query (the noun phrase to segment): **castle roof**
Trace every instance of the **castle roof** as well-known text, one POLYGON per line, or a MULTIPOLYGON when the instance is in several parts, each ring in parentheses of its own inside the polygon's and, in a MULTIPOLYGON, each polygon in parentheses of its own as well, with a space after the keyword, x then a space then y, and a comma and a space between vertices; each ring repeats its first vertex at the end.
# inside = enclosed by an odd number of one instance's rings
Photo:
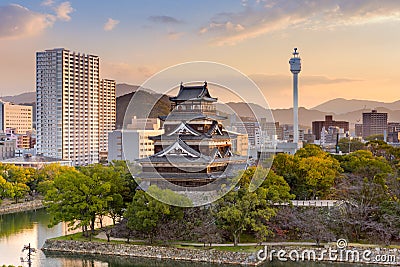
POLYGON ((207 87, 207 82, 205 82, 204 85, 200 86, 184 86, 181 82, 180 89, 178 95, 174 97, 170 97, 170 100, 175 102, 178 101, 198 100, 202 100, 212 102, 216 102, 218 98, 212 98, 210 94, 207 87))

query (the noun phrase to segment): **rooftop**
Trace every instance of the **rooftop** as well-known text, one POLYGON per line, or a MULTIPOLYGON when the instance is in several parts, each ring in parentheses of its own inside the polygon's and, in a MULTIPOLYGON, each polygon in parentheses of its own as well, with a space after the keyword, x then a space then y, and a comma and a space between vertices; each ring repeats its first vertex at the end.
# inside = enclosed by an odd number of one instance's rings
POLYGON ((204 82, 204 85, 198 86, 185 86, 181 83, 179 92, 177 96, 175 97, 170 97, 171 102, 172 101, 178 101, 199 100, 203 100, 211 102, 216 102, 218 98, 212 98, 208 90, 207 83, 208 82, 204 82))
POLYGON ((56 158, 49 157, 43 156, 24 156, 22 157, 17 157, 13 158, 5 159, 0 162, 8 164, 7 163, 11 164, 18 163, 52 163, 65 162, 69 162, 68 160, 64 160, 56 158))

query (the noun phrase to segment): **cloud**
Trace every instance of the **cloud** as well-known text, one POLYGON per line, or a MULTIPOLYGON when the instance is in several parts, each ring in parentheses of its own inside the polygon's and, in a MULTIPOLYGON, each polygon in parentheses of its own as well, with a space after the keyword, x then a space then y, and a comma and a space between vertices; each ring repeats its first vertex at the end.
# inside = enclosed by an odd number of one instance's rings
POLYGON ((63 21, 69 21, 71 20, 70 13, 72 13, 74 10, 71 5, 70 2, 63 2, 58 6, 54 8, 54 9, 56 13, 57 18, 63 21))
POLYGON ((22 6, 15 4, 11 4, 6 6, 0 6, 0 39, 16 39, 24 37, 33 36, 41 33, 47 28, 52 26, 56 19, 53 15, 34 12, 22 6))
POLYGON ((113 30, 116 26, 117 25, 118 25, 120 21, 112 19, 113 18, 108 18, 107 22, 105 23, 103 28, 105 31, 109 31, 113 30))
POLYGON ((180 24, 183 22, 173 17, 169 16, 150 16, 148 19, 153 22, 157 23, 168 24, 180 24))
POLYGON ((40 4, 43 6, 52 6, 54 4, 54 0, 45 0, 40 4))
POLYGON ((181 38, 184 34, 184 32, 176 32, 172 31, 167 33, 169 34, 167 35, 169 40, 177 40, 181 38))
POLYGON ((227 13, 217 14, 212 18, 208 24, 200 28, 199 33, 204 34, 209 34, 214 44, 219 45, 233 45, 244 40, 266 34, 276 31, 283 30, 289 27, 302 27, 315 30, 324 29, 332 29, 346 25, 360 25, 368 23, 376 23, 388 20, 400 20, 400 1, 394 0, 355 0, 351 1, 345 0, 336 0, 328 1, 312 0, 304 1, 282 0, 278 1, 274 0, 262 0, 253 2, 246 1, 242 11, 235 13, 227 13), (235 30, 236 25, 241 25, 240 30, 235 30))
MULTIPOLYGON (((349 78, 344 78, 320 76, 313 76, 301 75, 299 81, 299 89, 301 102, 301 106, 314 106, 322 99, 326 100, 339 93, 346 94, 347 87, 352 87, 352 83, 357 82, 361 82, 361 80, 349 78)), ((293 91, 292 93, 292 76, 289 74, 278 74, 274 75, 260 74, 253 74, 248 77, 255 82, 262 92, 268 101, 271 107, 274 108, 290 107, 292 104, 293 91)))
MULTIPOLYGON (((30 10, 27 8, 17 4, 11 4, 4 6, 0 6, 0 39, 17 39, 35 36, 41 33, 46 29, 53 26, 57 20, 69 21, 72 18, 68 15, 74 11, 69 2, 64 2, 56 7, 52 7, 56 14, 41 13, 30 10)), ((54 0, 45 0, 40 4, 44 6, 54 6, 54 0)))
MULTIPOLYGON (((287 75, 279 74, 275 75, 257 74, 253 74, 248 76, 253 80, 260 86, 272 87, 277 88, 287 87, 291 88, 292 78, 291 74, 287 75)), ((310 86, 321 85, 336 84, 345 83, 356 82, 363 81, 358 79, 344 78, 332 78, 324 76, 313 76, 301 75, 301 86, 310 86)))

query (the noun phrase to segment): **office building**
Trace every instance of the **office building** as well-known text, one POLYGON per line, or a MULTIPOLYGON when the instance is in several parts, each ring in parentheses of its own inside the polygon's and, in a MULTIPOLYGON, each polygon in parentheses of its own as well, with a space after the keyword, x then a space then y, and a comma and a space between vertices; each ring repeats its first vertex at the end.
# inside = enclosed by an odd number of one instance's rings
POLYGON ((126 125, 126 129, 118 129, 113 131, 108 134, 108 161, 117 160, 126 160, 132 162, 136 160, 148 157, 154 154, 154 142, 148 137, 160 135, 164 133, 164 129, 160 129, 160 120, 157 118, 139 118, 133 117, 131 123, 126 125), (124 147, 129 148, 124 151, 124 147), (123 145, 123 137, 125 143, 123 145))
MULTIPOLYGON (((74 52, 63 48, 58 48, 36 53, 36 79, 37 113, 36 117, 37 129, 37 154, 44 156, 71 161, 73 165, 85 165, 99 162, 100 142, 100 109, 112 113, 108 108, 108 99, 112 98, 113 83, 104 81, 102 87, 104 91, 100 91, 99 66, 99 56, 74 52)), ((106 117, 101 120, 109 121, 106 117)))
POLYGON ((376 111, 378 110, 371 110, 373 111, 369 112, 362 113, 363 128, 363 132, 362 136, 364 139, 372 135, 387 134, 388 126, 388 114, 386 113, 381 113, 376 111))
POLYGON ((347 121, 337 121, 333 120, 333 116, 331 115, 326 115, 324 121, 313 121, 312 124, 312 134, 314 134, 316 140, 320 140, 321 138, 321 133, 323 128, 325 127, 325 129, 329 129, 329 127, 336 127, 340 128, 344 130, 344 132, 348 132, 349 130, 349 122, 347 121))
POLYGON ((0 101, 0 130, 4 132, 8 129, 14 129, 15 133, 26 134, 26 132, 32 131, 32 106, 20 105, 15 104, 7 102, 0 101))
POLYGON ((355 136, 358 137, 362 137, 363 131, 363 125, 361 124, 355 124, 355 136))

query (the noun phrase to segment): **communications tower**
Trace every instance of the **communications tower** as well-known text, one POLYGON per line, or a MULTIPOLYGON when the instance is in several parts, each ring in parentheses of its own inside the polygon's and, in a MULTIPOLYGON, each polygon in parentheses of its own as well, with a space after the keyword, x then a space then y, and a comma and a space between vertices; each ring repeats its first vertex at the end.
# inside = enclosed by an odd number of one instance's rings
POLYGON ((301 69, 301 60, 297 51, 297 48, 294 48, 293 56, 289 61, 290 66, 290 70, 293 74, 293 119, 294 117, 293 125, 294 137, 293 142, 295 143, 299 143, 299 135, 298 114, 298 74, 300 73, 301 69))

